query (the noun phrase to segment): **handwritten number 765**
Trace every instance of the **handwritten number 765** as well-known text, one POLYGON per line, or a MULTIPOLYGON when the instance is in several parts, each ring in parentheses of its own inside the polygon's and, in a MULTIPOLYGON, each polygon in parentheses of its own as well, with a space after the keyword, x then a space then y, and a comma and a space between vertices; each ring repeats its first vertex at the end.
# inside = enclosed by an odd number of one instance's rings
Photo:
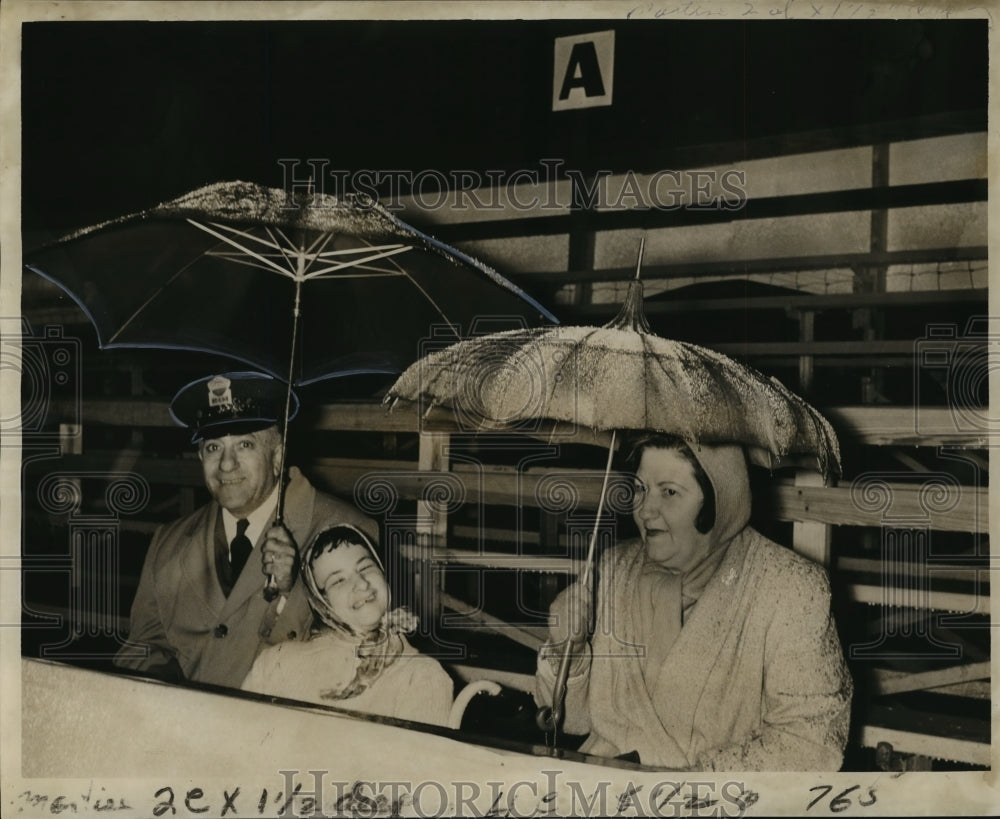
MULTIPOLYGON (((855 785, 844 790, 831 799, 828 806, 831 812, 841 812, 850 807, 852 803, 848 795, 859 788, 861 786, 855 785)), ((834 788, 829 785, 822 785, 810 788, 810 791, 823 791, 818 796, 809 803, 806 810, 809 810, 826 797, 834 788)), ((865 801, 859 798, 856 803, 860 806, 865 807, 872 805, 876 802, 875 792, 873 788, 868 788, 869 801, 865 801)))

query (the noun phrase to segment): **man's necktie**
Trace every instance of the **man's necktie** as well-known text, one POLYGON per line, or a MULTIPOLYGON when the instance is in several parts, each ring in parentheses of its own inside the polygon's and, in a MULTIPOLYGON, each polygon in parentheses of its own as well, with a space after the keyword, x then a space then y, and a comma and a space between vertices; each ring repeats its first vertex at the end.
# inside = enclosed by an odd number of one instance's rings
POLYGON ((230 563, 232 571, 232 583, 236 582, 253 549, 253 545, 245 533, 250 522, 246 519, 240 519, 237 523, 237 532, 230 544, 230 563))

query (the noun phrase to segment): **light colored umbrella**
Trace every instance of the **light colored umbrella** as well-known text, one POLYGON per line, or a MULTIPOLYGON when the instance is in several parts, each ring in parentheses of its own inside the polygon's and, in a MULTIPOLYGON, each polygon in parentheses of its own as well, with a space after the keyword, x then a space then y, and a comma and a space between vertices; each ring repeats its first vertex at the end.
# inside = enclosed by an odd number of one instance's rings
MULTIPOLYGON (((840 474, 839 446, 833 429, 820 413, 777 381, 720 353, 693 344, 665 339, 652 333, 642 311, 642 284, 639 279, 642 257, 641 245, 636 272, 619 315, 603 327, 561 326, 505 332, 465 340, 420 359, 405 370, 388 392, 385 401, 392 404, 401 399, 420 403, 427 413, 438 407, 448 408, 464 429, 514 429, 541 419, 553 435, 573 427, 610 432, 608 464, 581 582, 583 589, 589 588, 596 540, 618 430, 669 432, 693 443, 733 443, 745 445, 752 461, 772 468, 789 456, 809 456, 826 476, 840 474)), ((558 726, 569 663, 569 640, 557 676, 552 713, 541 716, 540 723, 553 730, 558 726)))

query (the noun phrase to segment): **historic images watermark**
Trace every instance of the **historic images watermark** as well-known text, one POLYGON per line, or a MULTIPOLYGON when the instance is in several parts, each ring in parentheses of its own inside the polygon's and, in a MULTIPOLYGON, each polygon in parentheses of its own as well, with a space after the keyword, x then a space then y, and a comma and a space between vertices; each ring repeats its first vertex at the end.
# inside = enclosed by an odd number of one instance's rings
POLYGON ((28 450, 58 446, 68 438, 78 436, 80 427, 82 376, 81 341, 65 334, 62 325, 48 325, 40 332, 36 332, 25 319, 13 317, 0 318, 0 369, 7 371, 8 376, 21 382, 21 406, 13 413, 0 418, 0 445, 18 446, 28 450))
POLYGON ((747 199, 745 170, 735 169, 663 169, 652 172, 598 170, 591 173, 568 167, 563 159, 540 158, 539 167, 512 170, 364 169, 351 170, 332 168, 330 158, 284 158, 277 160, 282 169, 286 208, 331 206, 324 194, 336 201, 351 196, 361 204, 378 202, 391 211, 403 210, 405 197, 421 210, 490 211, 565 211, 570 208, 601 210, 741 210, 747 199))
MULTIPOLYGON (((568 778, 560 770, 541 770, 539 778, 510 781, 339 781, 326 770, 281 770, 283 808, 287 814, 298 817, 366 817, 412 815, 423 817, 452 815, 525 817, 542 815, 565 816, 598 816, 629 815, 667 817, 696 816, 741 817, 758 799, 758 794, 740 780, 721 781, 664 777, 653 784, 615 783, 605 780, 585 784, 568 778)), ((265 790, 262 803, 268 798, 265 790)))
POLYGON ((988 392, 991 373, 997 366, 989 357, 1000 341, 1000 318, 980 315, 970 317, 962 328, 954 323, 927 324, 924 336, 915 341, 914 372, 914 431, 918 434, 928 434, 955 440, 957 444, 967 443, 969 438, 977 438, 987 447, 1000 432, 1000 420, 990 409, 988 392), (943 396, 950 423, 943 423, 939 415, 928 410, 928 402, 943 396))
POLYGON ((50 459, 59 465, 31 483, 34 507, 40 516, 65 522, 67 533, 66 550, 52 552, 46 543, 37 543, 28 536, 28 525, 22 522, 22 547, 17 559, 4 563, 0 568, 20 570, 24 578, 51 577, 50 583, 66 583, 66 610, 58 615, 34 608, 22 600, 21 621, 0 624, 27 630, 51 628, 58 617, 66 629, 52 641, 39 643, 39 657, 63 660, 109 658, 126 642, 120 618, 124 611, 121 599, 121 518, 144 511, 152 492, 145 476, 129 471, 68 468, 60 458, 79 451, 81 440, 83 365, 81 340, 67 333, 62 325, 48 325, 36 332, 24 318, 1 318, 0 323, 0 367, 21 384, 21 400, 18 412, 5 415, 0 423, 0 445, 20 447, 22 463, 22 490, 27 491, 26 470, 50 459), (98 650, 80 643, 81 638, 100 638, 110 641, 110 648, 98 650), (96 507, 84 508, 87 497, 100 500, 96 507))

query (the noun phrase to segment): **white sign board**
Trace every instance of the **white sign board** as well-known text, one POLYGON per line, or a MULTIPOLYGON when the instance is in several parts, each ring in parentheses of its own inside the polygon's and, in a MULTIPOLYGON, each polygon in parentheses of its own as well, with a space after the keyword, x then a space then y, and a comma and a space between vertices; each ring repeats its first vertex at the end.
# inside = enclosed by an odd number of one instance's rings
POLYGON ((556 38, 554 46, 553 99, 553 111, 612 105, 614 57, 614 30, 594 33, 556 38))

